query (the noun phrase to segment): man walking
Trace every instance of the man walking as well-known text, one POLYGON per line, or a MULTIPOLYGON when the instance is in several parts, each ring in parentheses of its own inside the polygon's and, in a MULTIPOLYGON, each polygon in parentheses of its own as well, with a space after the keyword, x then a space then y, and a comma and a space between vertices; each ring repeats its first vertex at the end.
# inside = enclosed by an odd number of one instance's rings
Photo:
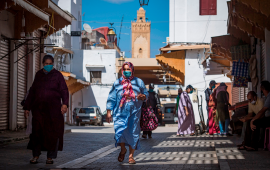
POLYGON ((207 112, 207 129, 206 133, 208 136, 209 132, 209 112, 208 108, 209 104, 210 96, 215 88, 216 84, 217 83, 213 80, 211 80, 209 84, 209 86, 205 91, 206 106, 207 112))

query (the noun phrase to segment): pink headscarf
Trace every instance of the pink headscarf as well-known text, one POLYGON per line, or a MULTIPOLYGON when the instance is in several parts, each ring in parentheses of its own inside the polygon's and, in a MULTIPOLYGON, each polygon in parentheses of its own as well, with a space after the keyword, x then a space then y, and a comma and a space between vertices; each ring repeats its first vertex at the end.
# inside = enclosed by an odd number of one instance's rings
POLYGON ((122 107, 125 102, 130 102, 130 101, 129 97, 130 98, 134 100, 135 100, 135 94, 132 88, 131 80, 134 78, 134 67, 132 63, 130 62, 125 62, 122 67, 122 76, 123 80, 121 81, 121 85, 123 85, 123 91, 122 98, 120 102, 120 107, 122 107), (126 65, 128 65, 129 66, 131 70, 131 74, 133 74, 128 78, 126 78, 123 73, 124 67, 126 65))

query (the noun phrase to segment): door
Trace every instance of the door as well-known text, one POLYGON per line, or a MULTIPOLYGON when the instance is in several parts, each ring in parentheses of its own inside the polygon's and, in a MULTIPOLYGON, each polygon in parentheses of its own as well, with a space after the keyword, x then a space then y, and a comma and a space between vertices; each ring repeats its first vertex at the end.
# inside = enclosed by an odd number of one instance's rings
MULTIPOLYGON (((9 115, 9 111, 10 93, 10 58, 11 57, 7 56, 6 57, 0 60, 0 68, 1 66, 0 73, 0 77, 1 75, 0 82, 0 130, 6 130, 8 129, 9 115)), ((7 54, 8 54, 9 50, 9 43, 8 41, 0 40, 0 57, 2 57, 7 54)))
POLYGON ((27 47, 28 46, 24 45, 18 49, 18 66, 17 73, 18 77, 17 79, 18 83, 17 88, 17 127, 18 129, 22 129, 26 127, 26 120, 24 116, 24 111, 22 105, 21 107, 21 103, 24 99, 27 91, 27 56, 25 56, 27 53, 27 47))

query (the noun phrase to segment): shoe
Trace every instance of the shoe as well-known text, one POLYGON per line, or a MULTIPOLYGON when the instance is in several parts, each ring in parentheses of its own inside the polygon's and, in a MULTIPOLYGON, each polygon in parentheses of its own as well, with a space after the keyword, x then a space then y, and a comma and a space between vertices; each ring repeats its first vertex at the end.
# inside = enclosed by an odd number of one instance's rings
POLYGON ((53 164, 54 163, 52 159, 47 159, 46 162, 46 164, 53 164))
POLYGON ((142 135, 142 138, 146 139, 148 137, 146 135, 142 135))
POLYGON ((37 164, 38 162, 38 158, 40 157, 35 157, 30 160, 30 164, 37 164))

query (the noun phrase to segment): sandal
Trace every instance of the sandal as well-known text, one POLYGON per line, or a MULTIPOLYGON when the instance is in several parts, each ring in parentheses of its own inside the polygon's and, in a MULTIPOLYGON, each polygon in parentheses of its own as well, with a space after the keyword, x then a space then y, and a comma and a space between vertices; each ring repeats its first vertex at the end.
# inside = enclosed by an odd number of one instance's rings
POLYGON ((30 160, 30 164, 37 164, 38 162, 38 158, 40 157, 35 157, 30 160))
POLYGON ((251 148, 247 148, 246 151, 258 151, 258 149, 251 148))
POLYGON ((195 133, 191 133, 193 134, 190 134, 190 136, 195 136, 195 133))
POLYGON ((148 137, 146 135, 142 135, 142 138, 146 139, 148 137))
POLYGON ((136 162, 133 157, 130 157, 129 160, 129 164, 136 164, 136 162))
POLYGON ((46 164, 53 164, 54 163, 52 159, 47 159, 46 162, 46 164))
POLYGON ((125 155, 127 151, 127 148, 124 154, 121 154, 121 150, 118 157, 118 161, 121 162, 123 162, 125 157, 125 155))
POLYGON ((149 139, 153 138, 151 137, 153 136, 148 136, 149 139))

